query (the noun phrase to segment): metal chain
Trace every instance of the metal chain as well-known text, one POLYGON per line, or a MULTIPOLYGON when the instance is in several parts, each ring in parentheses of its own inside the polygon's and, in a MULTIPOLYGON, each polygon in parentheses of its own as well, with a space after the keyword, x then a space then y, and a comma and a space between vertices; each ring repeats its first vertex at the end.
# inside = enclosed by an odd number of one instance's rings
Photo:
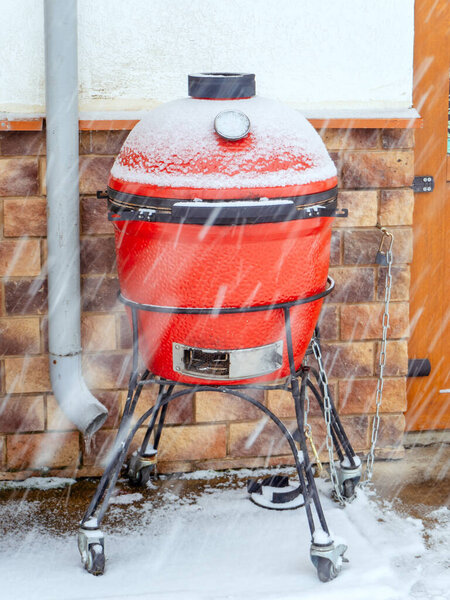
MULTIPOLYGON (((306 387, 305 392, 305 397, 304 420, 304 429, 305 437, 308 439, 313 456, 316 464, 315 477, 320 476, 323 470, 323 466, 320 459, 318 452, 313 439, 312 433, 312 429, 311 425, 308 421, 309 414, 310 410, 310 397, 308 393, 308 389, 306 387)), ((304 366, 308 366, 308 356, 305 356, 304 361, 304 366)))
MULTIPOLYGON (((382 339, 379 360, 379 374, 376 393, 376 411, 372 426, 371 445, 367 458, 366 468, 364 477, 358 485, 363 488, 371 481, 373 473, 373 466, 380 422, 380 416, 384 379, 384 371, 386 360, 387 333, 390 325, 389 305, 390 301, 392 284, 392 268, 393 256, 392 249, 394 237, 385 228, 379 227, 383 235, 380 245, 380 252, 385 238, 389 238, 389 247, 385 254, 387 265, 385 284, 384 313, 382 323, 382 339)), ((319 368, 319 374, 324 394, 324 413, 326 425, 326 445, 329 457, 330 474, 335 496, 341 506, 345 506, 346 502, 340 491, 339 481, 334 460, 334 449, 331 428, 331 402, 328 390, 328 379, 323 364, 321 350, 317 339, 313 337, 311 346, 319 368)))
POLYGON ((382 399, 384 379, 384 370, 386 362, 386 355, 387 335, 390 324, 389 307, 392 284, 392 268, 393 256, 392 249, 394 238, 393 234, 381 227, 379 227, 383 235, 380 245, 380 251, 385 238, 389 237, 389 246, 386 252, 386 258, 387 266, 385 282, 384 313, 382 323, 382 339, 379 360, 379 373, 376 392, 376 410, 372 425, 371 440, 371 446, 367 457, 366 468, 364 475, 359 484, 361 488, 365 487, 372 479, 376 445, 378 436, 380 421, 380 411, 382 399))
POLYGON ((316 338, 313 336, 311 343, 312 349, 319 368, 319 374, 322 385, 324 396, 324 414, 326 426, 326 446, 328 451, 330 474, 335 496, 341 506, 345 506, 345 501, 341 493, 340 488, 339 481, 334 460, 334 449, 331 428, 331 401, 329 396, 327 375, 323 365, 322 356, 320 346, 316 338))

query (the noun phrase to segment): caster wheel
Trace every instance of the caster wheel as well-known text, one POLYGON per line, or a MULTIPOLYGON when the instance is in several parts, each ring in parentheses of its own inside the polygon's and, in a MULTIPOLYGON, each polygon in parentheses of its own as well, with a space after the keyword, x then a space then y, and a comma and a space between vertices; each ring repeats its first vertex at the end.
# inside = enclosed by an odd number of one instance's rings
POLYGON ((142 468, 135 473, 128 472, 127 476, 131 485, 138 487, 144 487, 153 475, 154 471, 154 466, 148 466, 142 468))
POLYGON ((87 558, 85 565, 86 570, 90 573, 96 576, 103 575, 105 568, 105 559, 104 550, 101 544, 93 544, 88 547, 87 558))
POLYGON ((323 557, 318 557, 316 565, 318 577, 321 582, 328 582, 337 577, 338 572, 331 560, 323 557))
POLYGON ((343 482, 343 496, 348 499, 350 499, 354 497, 355 493, 355 484, 354 480, 350 479, 348 479, 343 482))

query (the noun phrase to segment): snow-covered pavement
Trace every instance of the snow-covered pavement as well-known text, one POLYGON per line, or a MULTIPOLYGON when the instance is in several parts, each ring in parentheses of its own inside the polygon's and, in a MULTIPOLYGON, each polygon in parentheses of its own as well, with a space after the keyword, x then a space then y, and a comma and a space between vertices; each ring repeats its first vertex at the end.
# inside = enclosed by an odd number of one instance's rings
POLYGON ((121 489, 110 507, 112 524, 116 517, 121 526, 104 527, 107 563, 104 577, 93 577, 82 569, 74 535, 51 533, 42 524, 42 503, 15 498, 0 507, 4 519, 8 517, 12 526, 0 542, 0 579, 1 599, 8 600, 160 599, 165 600, 241 599, 250 600, 398 600, 402 599, 443 600, 450 598, 450 511, 444 507, 434 512, 433 526, 424 527, 422 521, 396 512, 387 502, 382 505, 360 492, 356 501, 342 510, 328 497, 329 484, 319 480, 322 501, 329 525, 336 538, 348 544, 347 556, 349 560, 336 580, 325 584, 320 582, 309 558, 309 533, 304 509, 281 512, 263 510, 249 501, 244 487, 245 479, 234 476, 234 487, 226 481, 214 485, 206 482, 200 495, 178 494, 169 488, 161 491, 167 503, 154 505, 151 494, 121 489), (21 519, 33 520, 35 515, 38 525, 20 533, 21 519))

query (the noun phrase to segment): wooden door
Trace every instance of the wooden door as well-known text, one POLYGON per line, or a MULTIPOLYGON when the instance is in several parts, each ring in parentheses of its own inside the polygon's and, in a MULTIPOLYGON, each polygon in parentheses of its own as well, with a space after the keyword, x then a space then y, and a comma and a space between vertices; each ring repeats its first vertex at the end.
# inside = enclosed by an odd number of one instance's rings
POLYGON ((414 255, 411 270, 411 294, 410 317, 412 327, 409 351, 409 358, 429 358, 431 365, 431 374, 427 377, 409 378, 407 387, 408 407, 406 415, 407 429, 411 431, 445 429, 450 428, 450 269, 449 255, 450 251, 450 185, 447 181, 447 129, 449 93, 449 33, 450 13, 448 0, 416 0, 415 5, 414 105, 424 118, 424 128, 416 131, 415 158, 415 175, 433 175, 435 183, 434 192, 415 194, 414 223, 414 255))

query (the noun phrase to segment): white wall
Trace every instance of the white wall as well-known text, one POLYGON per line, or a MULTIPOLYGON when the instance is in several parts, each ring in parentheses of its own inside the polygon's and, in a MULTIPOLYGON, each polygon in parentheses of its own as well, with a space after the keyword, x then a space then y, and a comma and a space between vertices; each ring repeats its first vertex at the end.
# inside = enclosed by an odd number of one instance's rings
MULTIPOLYGON (((79 0, 79 70, 81 110, 140 109, 187 94, 187 73, 202 71, 235 71, 256 72, 258 94, 279 98, 300 108, 369 109, 401 109, 411 107, 412 89, 413 36, 414 0, 79 0)), ((40 113, 44 110, 44 67, 43 0, 0 0, 1 24, 0 111, 40 113)))

